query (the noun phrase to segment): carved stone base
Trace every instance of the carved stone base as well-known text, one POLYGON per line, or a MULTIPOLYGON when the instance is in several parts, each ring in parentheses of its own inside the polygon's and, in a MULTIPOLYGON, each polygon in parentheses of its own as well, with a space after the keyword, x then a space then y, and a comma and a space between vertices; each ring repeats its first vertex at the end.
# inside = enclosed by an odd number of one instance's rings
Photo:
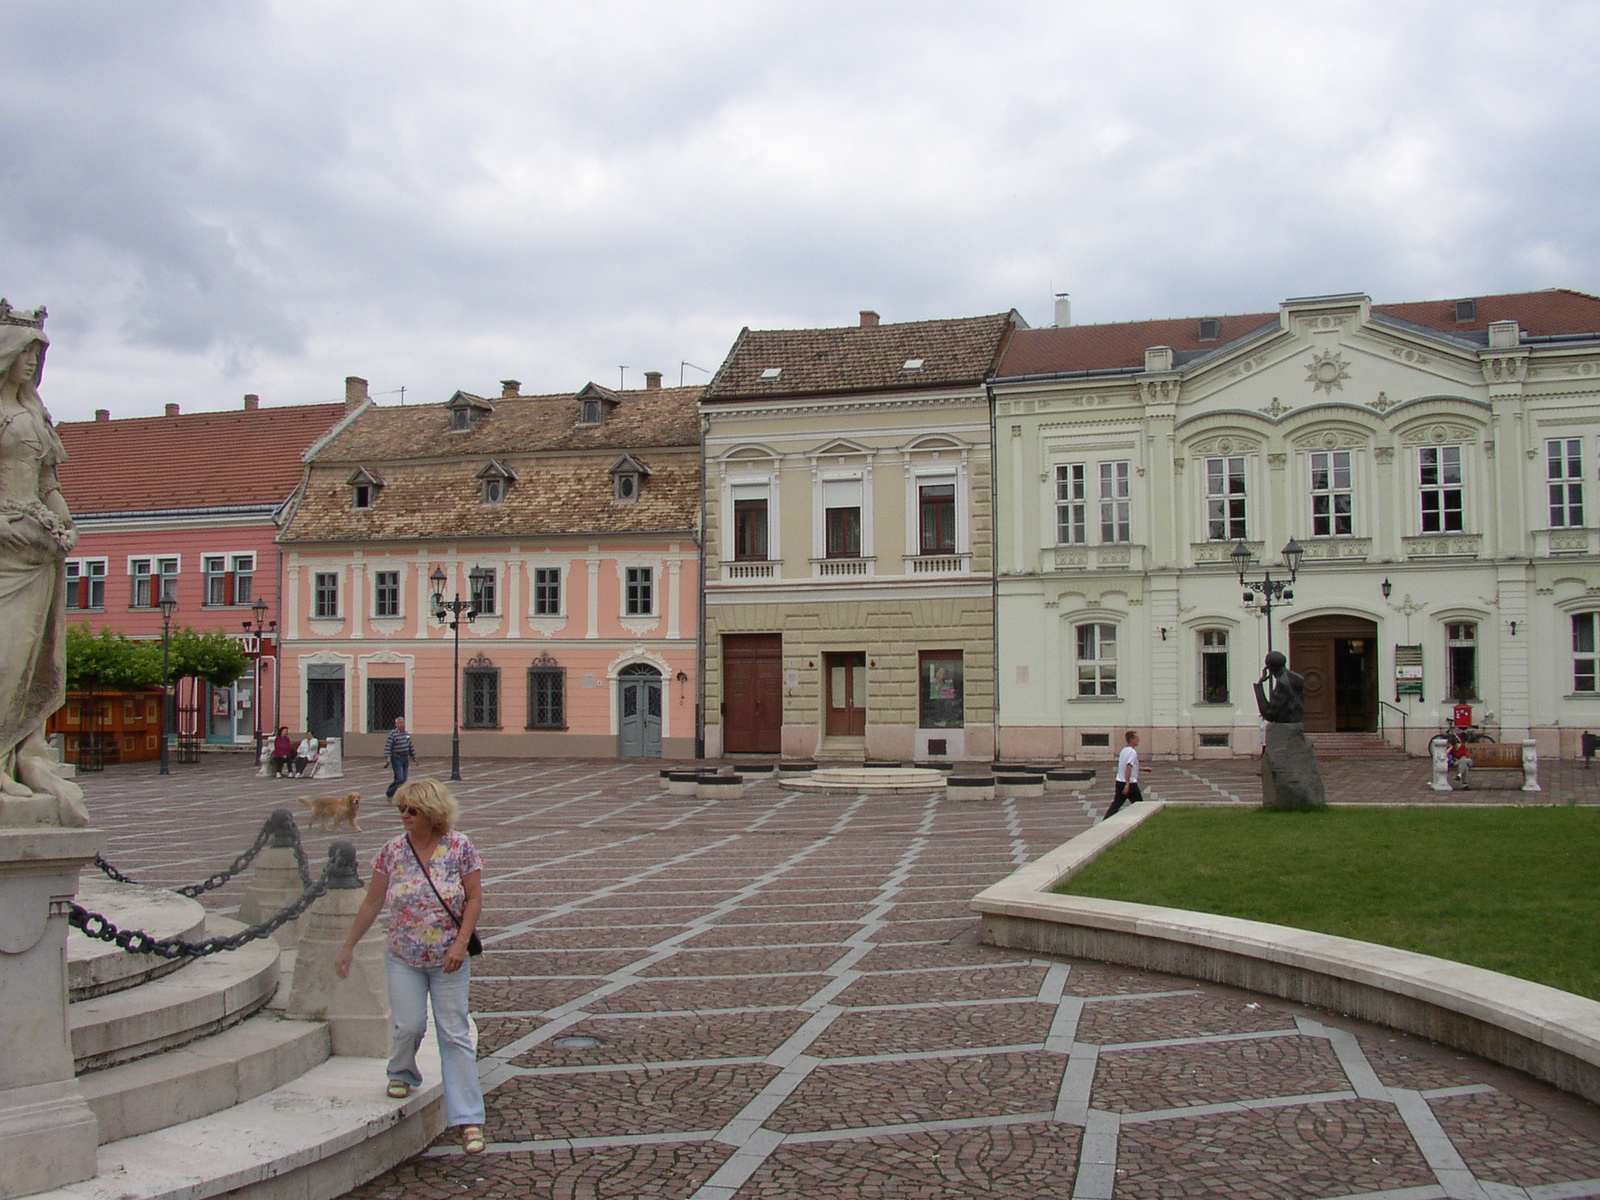
POLYGON ((388 1058, 391 1052, 391 1031, 385 963, 385 936, 377 923, 357 944, 349 977, 341 980, 334 970, 333 962, 347 935, 365 894, 365 889, 331 890, 315 901, 301 918, 295 968, 285 1012, 286 1018, 328 1021, 334 1055, 388 1058))
POLYGON ((1324 784, 1313 748, 1300 723, 1269 722, 1266 727, 1267 732, 1262 764, 1263 809, 1292 809, 1322 807, 1326 804, 1324 784))
POLYGON ((67 1013, 68 985, 65 949, 70 901, 76 892, 79 869, 104 845, 104 833, 93 829, 32 828, 0 830, 0 1165, 0 1200, 55 1188, 95 1176, 98 1123, 81 1095, 74 1074, 67 1013))

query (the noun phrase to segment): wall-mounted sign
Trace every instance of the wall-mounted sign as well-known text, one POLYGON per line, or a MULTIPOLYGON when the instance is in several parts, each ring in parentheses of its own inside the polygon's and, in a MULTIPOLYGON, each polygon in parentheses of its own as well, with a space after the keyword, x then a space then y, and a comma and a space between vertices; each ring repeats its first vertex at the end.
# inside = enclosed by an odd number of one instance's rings
POLYGON ((1397 700, 1402 696, 1410 695, 1422 698, 1424 694, 1424 680, 1423 649, 1421 645, 1395 645, 1395 675, 1397 700))

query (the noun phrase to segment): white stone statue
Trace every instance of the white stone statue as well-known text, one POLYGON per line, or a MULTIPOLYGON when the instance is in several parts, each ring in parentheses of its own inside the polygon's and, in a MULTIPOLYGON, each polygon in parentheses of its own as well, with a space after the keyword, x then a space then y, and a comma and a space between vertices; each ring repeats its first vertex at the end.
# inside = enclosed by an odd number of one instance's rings
POLYGON ((42 329, 46 310, 18 311, 0 299, 0 826, 86 826, 89 820, 79 787, 59 774, 45 736, 46 721, 65 700, 65 558, 77 541, 77 532, 60 489, 56 468, 66 454, 38 394, 48 340, 42 329))

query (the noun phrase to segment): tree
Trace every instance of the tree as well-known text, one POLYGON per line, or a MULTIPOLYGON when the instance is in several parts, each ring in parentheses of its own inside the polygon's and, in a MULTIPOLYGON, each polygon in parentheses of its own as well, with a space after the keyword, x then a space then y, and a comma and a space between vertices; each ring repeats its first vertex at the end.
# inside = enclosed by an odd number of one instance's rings
POLYGON ((68 626, 66 637, 66 685, 69 690, 93 692, 96 688, 125 689, 157 685, 160 681, 160 643, 136 642, 107 628, 95 634, 85 625, 68 626))
MULTIPOLYGON (((186 626, 172 632, 170 647, 171 662, 169 670, 171 678, 195 677, 218 687, 230 686, 248 670, 251 661, 239 640, 224 632, 200 633, 186 626)), ((157 650, 159 681, 159 643, 155 643, 157 650)))

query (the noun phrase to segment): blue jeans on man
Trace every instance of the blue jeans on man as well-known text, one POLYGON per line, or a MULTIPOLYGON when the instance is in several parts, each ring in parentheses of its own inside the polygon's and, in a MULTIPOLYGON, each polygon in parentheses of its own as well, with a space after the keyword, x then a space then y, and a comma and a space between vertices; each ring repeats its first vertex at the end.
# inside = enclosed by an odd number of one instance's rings
POLYGON ((409 771, 410 759, 404 755, 394 755, 389 762, 393 772, 393 781, 386 791, 387 798, 393 799, 397 791, 407 780, 409 771))

